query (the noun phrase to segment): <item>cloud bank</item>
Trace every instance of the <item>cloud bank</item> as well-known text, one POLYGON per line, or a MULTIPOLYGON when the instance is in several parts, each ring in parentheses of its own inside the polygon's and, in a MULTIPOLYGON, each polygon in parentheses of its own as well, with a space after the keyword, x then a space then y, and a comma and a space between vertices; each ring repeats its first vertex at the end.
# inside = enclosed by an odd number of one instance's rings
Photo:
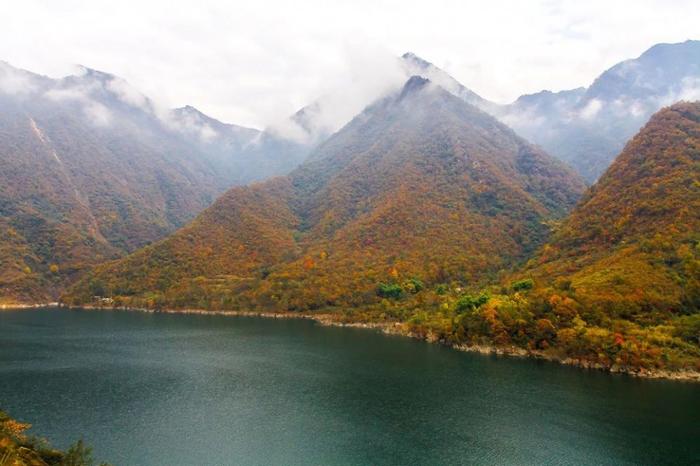
MULTIPOLYGON (((696 36, 700 3, 692 0, 629 2, 553 0, 522 2, 513 0, 412 2, 391 0, 366 0, 329 2, 320 0, 239 2, 162 0, 109 2, 104 0, 47 2, 40 0, 10 0, 0 3, 3 26, 0 36, 0 60, 54 77, 65 75, 69 64, 79 63, 119 75, 169 109, 190 104, 223 121, 262 128, 281 120, 318 97, 343 86, 354 76, 366 72, 391 73, 377 63, 386 52, 396 57, 410 50, 436 64, 483 97, 500 102, 511 101, 521 94, 546 88, 556 90, 588 85, 600 71, 621 60, 635 56, 656 42, 677 42, 696 36), (351 69, 364 64, 366 69, 351 69)), ((332 124, 345 118, 345 110, 361 100, 340 94, 338 114, 323 114, 332 124)), ((23 84, 0 78, 0 88, 21 88, 23 84)), ((382 89, 364 88, 367 95, 382 89)))

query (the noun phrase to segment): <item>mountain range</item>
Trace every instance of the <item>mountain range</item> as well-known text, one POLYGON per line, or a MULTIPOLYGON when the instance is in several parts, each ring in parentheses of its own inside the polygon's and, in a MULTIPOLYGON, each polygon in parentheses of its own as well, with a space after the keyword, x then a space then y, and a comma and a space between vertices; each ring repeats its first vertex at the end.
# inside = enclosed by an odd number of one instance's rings
POLYGON ((678 44, 656 44, 637 58, 623 61, 602 73, 589 87, 555 92, 545 91, 520 97, 514 103, 497 109, 494 114, 524 137, 540 145, 551 154, 566 162, 579 172, 589 183, 595 181, 605 170, 631 137, 646 123, 650 116, 661 108, 681 100, 691 101, 700 99, 700 41, 689 40, 678 44))
POLYGON ((415 75, 399 91, 374 103, 321 145, 290 175, 230 190, 192 222, 168 238, 117 261, 98 265, 62 298, 67 305, 102 305, 152 308, 320 313, 335 321, 374 323, 402 333, 465 348, 499 347, 501 351, 535 355, 582 366, 653 375, 687 373, 696 378, 700 367, 700 128, 700 103, 679 103, 658 112, 627 145, 608 170, 576 203, 585 185, 569 168, 525 141, 493 117, 425 79, 415 75))
POLYGON ((496 119, 422 77, 414 76, 397 92, 377 101, 319 146, 302 165, 286 177, 230 190, 194 221, 169 238, 117 262, 97 267, 76 289, 70 302, 92 303, 93 296, 107 296, 124 305, 147 306, 290 310, 302 310, 375 303, 382 298, 374 292, 379 285, 396 280, 418 280, 431 285, 445 281, 480 283, 525 258, 547 239, 547 220, 563 216, 572 207, 585 186, 572 170, 522 139, 496 119))
POLYGON ((700 104, 682 101, 699 98, 699 41, 679 44, 661 44, 604 72, 590 87, 522 96, 509 106, 493 103, 473 92, 438 67, 409 52, 396 60, 391 78, 362 89, 324 95, 275 126, 260 130, 222 123, 190 106, 165 110, 116 76, 89 69, 62 79, 46 78, 2 64, 0 73, 0 304, 60 300, 67 305, 327 314, 331 320, 391 325, 392 330, 463 347, 492 347, 612 370, 700 371, 700 236, 700 104))
POLYGON ((295 166, 303 156, 296 144, 257 130, 222 123, 190 107, 171 110, 160 108, 119 77, 85 68, 81 74, 56 80, 0 64, 0 204, 0 295, 7 299, 27 301, 56 299, 59 290, 85 268, 105 260, 123 255, 167 235, 190 220, 230 186, 285 173, 295 166))
MULTIPOLYGON (((604 71, 590 86, 554 92, 547 90, 532 94, 523 95, 510 104, 501 104, 490 101, 465 86, 445 71, 413 53, 407 52, 397 60, 394 72, 383 78, 384 84, 376 88, 374 93, 364 93, 355 105, 347 105, 339 96, 327 95, 301 110, 291 121, 295 134, 307 141, 319 142, 331 135, 379 96, 379 91, 396 92, 409 76, 418 75, 430 80, 461 99, 496 117, 526 139, 541 146, 549 153, 570 165, 590 184, 596 181, 628 141, 648 120, 651 115, 663 107, 681 100, 700 100, 700 41, 689 40, 681 43, 655 45, 636 58, 623 61, 604 71), (346 112, 339 112, 338 107, 345 108, 346 112)), ((337 94, 347 93, 347 89, 340 89, 337 94)))
POLYGON ((627 140, 658 108, 677 99, 698 97, 698 40, 675 44, 658 44, 635 59, 619 63, 602 74, 590 87, 552 93, 547 91, 521 97, 508 106, 493 103, 473 92, 444 71, 410 52, 397 59, 391 79, 363 94, 363 98, 350 105, 337 95, 324 95, 278 125, 261 131, 223 123, 189 106, 174 110, 164 109, 116 76, 86 68, 79 74, 56 80, 1 64, 0 71, 0 161, 5 169, 0 173, 0 229, 0 257, 4 266, 0 276, 1 301, 23 301, 52 300, 90 266, 124 255, 163 238, 191 220, 230 187, 289 173, 367 106, 400 89, 410 75, 422 76, 461 100, 501 120, 526 139, 537 144, 578 171, 588 183, 594 182, 627 140))

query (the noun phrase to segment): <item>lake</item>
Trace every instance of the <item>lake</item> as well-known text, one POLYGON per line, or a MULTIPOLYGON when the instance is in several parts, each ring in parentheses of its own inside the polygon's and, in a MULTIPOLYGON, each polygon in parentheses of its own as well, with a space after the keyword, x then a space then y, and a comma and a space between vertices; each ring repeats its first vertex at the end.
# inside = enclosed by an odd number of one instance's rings
POLYGON ((81 436, 94 447, 95 457, 118 466, 238 465, 509 464, 683 464, 700 464, 700 384, 642 379, 577 369, 546 362, 464 353, 419 341, 358 329, 324 327, 307 320, 41 309, 0 312, 0 406, 14 417, 33 424, 32 433, 49 438, 55 446, 65 447, 81 436))

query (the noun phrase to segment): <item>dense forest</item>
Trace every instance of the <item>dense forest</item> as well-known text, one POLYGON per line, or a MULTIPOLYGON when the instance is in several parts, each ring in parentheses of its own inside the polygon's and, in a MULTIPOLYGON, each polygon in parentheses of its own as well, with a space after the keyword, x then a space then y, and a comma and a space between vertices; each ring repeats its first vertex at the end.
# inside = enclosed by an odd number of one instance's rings
POLYGON ((373 320, 393 319, 407 323, 409 332, 456 345, 484 345, 524 349, 544 356, 577 364, 619 370, 700 370, 700 103, 679 103, 658 113, 626 147, 600 181, 589 190, 574 211, 556 228, 553 236, 522 269, 493 285, 464 292, 459 283, 433 285, 421 292, 415 280, 397 281, 379 287, 376 293, 387 298, 379 305, 367 310, 362 319, 373 320))
POLYGON ((264 309, 301 311, 374 304, 381 299, 374 293, 378 284, 414 274, 430 284, 453 280, 468 283, 484 283, 493 279, 500 270, 524 258, 542 244, 548 232, 547 220, 563 215, 576 202, 585 185, 563 165, 522 140, 500 122, 422 78, 411 78, 401 92, 376 103, 324 143, 302 166, 287 177, 232 190, 189 225, 165 241, 146 248, 121 261, 97 267, 63 300, 70 303, 89 303, 97 295, 129 306, 224 309, 264 309))
POLYGON ((87 69, 81 74, 60 79, 52 79, 14 68, 2 61, 0 65, 0 80, 22 83, 21 91, 7 92, 0 88, 0 296, 0 304, 56 301, 61 292, 89 267, 125 255, 166 236, 193 219, 219 195, 232 186, 287 172, 296 166, 304 153, 294 144, 256 130, 222 123, 190 107, 171 110, 161 108, 116 76, 87 69))

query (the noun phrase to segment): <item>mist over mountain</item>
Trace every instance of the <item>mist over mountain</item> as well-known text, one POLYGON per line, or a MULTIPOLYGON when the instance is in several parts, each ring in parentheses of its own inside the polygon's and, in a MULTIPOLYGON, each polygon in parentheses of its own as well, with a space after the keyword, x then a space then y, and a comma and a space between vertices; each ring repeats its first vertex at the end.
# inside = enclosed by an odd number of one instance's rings
POLYGON ((55 298, 57 291, 87 266, 124 254, 165 236, 191 219, 230 186, 287 172, 299 162, 282 150, 263 151, 260 131, 219 122, 190 107, 175 110, 163 109, 118 77, 84 67, 80 74, 59 79, 50 79, 1 63, 0 68, 0 170, 0 250, 3 266, 0 287, 3 295, 12 299, 39 300, 55 298))
POLYGON ((116 76, 86 68, 76 75, 54 80, 3 64, 0 68, 0 103, 2 110, 2 160, 6 168, 0 176, 3 183, 2 220, 8 234, 2 246, 11 265, 0 284, 8 295, 29 297, 38 282, 52 296, 87 266, 128 253, 161 238, 188 222, 227 188, 287 173, 333 138, 336 132, 362 113, 365 106, 401 92, 409 76, 421 76, 461 100, 501 119, 520 135, 542 147, 577 170, 590 183, 604 170, 625 142, 655 110, 676 100, 698 98, 699 41, 689 41, 679 44, 658 44, 636 59, 624 61, 602 74, 590 87, 558 92, 545 91, 521 97, 511 105, 498 105, 483 98, 438 67, 410 52, 396 59, 374 63, 350 75, 346 87, 326 93, 291 116, 261 131, 220 122, 189 106, 171 110, 162 107, 116 76))
POLYGON ((639 57, 621 62, 603 73, 588 87, 554 93, 547 91, 521 97, 512 104, 496 110, 494 114, 524 137, 540 145, 546 150, 572 166, 589 182, 595 181, 609 165, 625 144, 647 121, 651 115, 663 107, 682 100, 690 101, 700 99, 700 41, 688 41, 675 44, 658 44, 650 48, 639 57))
POLYGON ((681 100, 697 100, 700 96, 700 41, 689 41, 676 44, 657 44, 637 58, 624 61, 603 72, 590 86, 556 92, 546 90, 533 94, 523 95, 513 103, 504 105, 489 101, 466 87, 445 71, 413 53, 407 52, 397 60, 389 59, 380 69, 356 70, 356 76, 351 82, 320 98, 302 109, 282 124, 273 127, 277 134, 311 148, 327 138, 374 100, 399 89, 408 77, 416 75, 429 79, 457 97, 495 116, 529 141, 539 144, 547 151, 576 169, 590 183, 594 182, 622 149, 626 141, 633 136, 652 114, 661 108, 681 100))
POLYGON ((318 147, 299 168, 286 177, 230 190, 195 220, 164 241, 141 250, 120 261, 98 267, 65 299, 70 302, 91 302, 94 296, 109 296, 124 304, 151 306, 299 310, 336 306, 371 304, 380 299, 375 291, 380 283, 396 279, 419 279, 428 284, 450 281, 479 282, 522 259, 545 240, 548 228, 543 221, 566 214, 585 185, 564 165, 522 139, 497 120, 424 78, 413 76, 400 90, 376 101, 318 147))
POLYGON ((289 118, 270 126, 270 130, 274 133, 291 140, 313 146, 323 141, 346 124, 366 107, 376 100, 398 91, 411 76, 422 76, 468 103, 486 111, 495 109, 499 106, 488 101, 464 86, 446 72, 411 52, 407 52, 400 57, 382 56, 380 60, 374 60, 369 64, 363 62, 355 65, 358 69, 352 69, 347 81, 337 85, 311 103, 301 109, 289 118))

